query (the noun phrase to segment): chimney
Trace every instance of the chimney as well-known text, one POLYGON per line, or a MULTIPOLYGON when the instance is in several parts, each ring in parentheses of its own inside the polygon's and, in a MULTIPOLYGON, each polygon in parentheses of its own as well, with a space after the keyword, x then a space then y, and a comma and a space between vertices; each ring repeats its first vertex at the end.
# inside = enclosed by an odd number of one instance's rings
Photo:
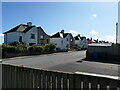
POLYGON ((92 42, 92 38, 91 36, 91 40, 92 42))
POLYGON ((64 33, 64 30, 61 30, 61 33, 64 33))
POLYGON ((32 22, 27 22, 28 27, 29 26, 32 26, 32 22))
POLYGON ((80 37, 80 34, 78 34, 78 37, 80 37))

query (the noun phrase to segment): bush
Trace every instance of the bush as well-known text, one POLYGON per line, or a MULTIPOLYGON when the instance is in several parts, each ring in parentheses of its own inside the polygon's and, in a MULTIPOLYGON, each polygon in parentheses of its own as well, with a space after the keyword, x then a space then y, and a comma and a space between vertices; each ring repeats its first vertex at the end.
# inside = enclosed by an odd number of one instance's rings
POLYGON ((20 44, 20 45, 13 46, 9 45, 2 45, 2 52, 13 53, 17 53, 26 52, 27 50, 27 46, 25 45, 20 44))
POLYGON ((17 50, 15 46, 5 45, 3 45, 2 48, 2 52, 13 53, 17 53, 17 50))
POLYGON ((18 52, 20 53, 28 51, 27 50, 27 46, 24 44, 18 44, 20 45, 16 45, 17 51, 18 52))
POLYGON ((70 50, 79 51, 82 49, 78 46, 74 46, 70 48, 72 49, 70 50))
POLYGON ((81 47, 81 50, 87 50, 87 48, 83 47, 81 47))
POLYGON ((29 48, 28 46, 28 51, 32 53, 32 52, 35 53, 35 52, 38 53, 42 54, 43 50, 43 47, 41 46, 30 46, 29 48))
POLYGON ((46 44, 44 47, 44 53, 51 53, 55 52, 55 50, 56 46, 53 44, 46 44))
POLYGON ((15 42, 10 43, 11 46, 15 46, 19 44, 19 43, 15 41, 15 42))
POLYGON ((8 54, 20 54, 18 53, 27 55, 32 54, 38 54, 47 53, 51 53, 55 52, 55 45, 53 44, 48 44, 44 46, 34 46, 36 45, 32 46, 27 46, 24 44, 17 44, 16 46, 10 45, 2 45, 2 56, 5 57, 6 57, 5 54, 7 55, 8 54))

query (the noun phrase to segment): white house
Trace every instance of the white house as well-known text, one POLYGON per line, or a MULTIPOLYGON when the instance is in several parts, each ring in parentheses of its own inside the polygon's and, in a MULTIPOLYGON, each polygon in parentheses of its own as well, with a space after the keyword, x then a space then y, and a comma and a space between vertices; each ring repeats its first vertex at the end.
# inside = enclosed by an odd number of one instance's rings
POLYGON ((116 28, 117 30, 116 41, 118 42, 115 42, 120 44, 120 2, 119 0, 118 7, 118 24, 116 28))
POLYGON ((82 38, 79 34, 78 36, 73 37, 75 38, 75 45, 82 47, 83 47, 87 48, 88 46, 88 39, 87 41, 86 37, 83 36, 82 38))
POLYGON ((23 24, 21 24, 4 33, 4 44, 7 44, 16 43, 14 42, 19 43, 24 43, 28 45, 34 45, 32 44, 39 45, 49 43, 50 39, 50 36, 45 33, 41 27, 37 27, 30 22, 28 22, 27 25, 23 24))
POLYGON ((64 30, 60 31, 62 32, 57 32, 57 33, 51 36, 50 41, 50 42, 55 44, 56 45, 56 49, 65 50, 63 49, 68 49, 72 46, 74 45, 74 39, 71 33, 64 33, 64 30))

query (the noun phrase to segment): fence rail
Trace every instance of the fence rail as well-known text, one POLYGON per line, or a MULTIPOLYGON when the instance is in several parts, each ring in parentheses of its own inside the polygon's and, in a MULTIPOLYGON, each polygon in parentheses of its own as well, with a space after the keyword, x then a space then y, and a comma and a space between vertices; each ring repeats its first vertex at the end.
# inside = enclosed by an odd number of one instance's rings
POLYGON ((77 90, 104 90, 119 90, 120 88, 120 80, 118 78, 104 77, 98 76, 79 73, 80 74, 71 73, 67 73, 55 71, 42 70, 38 69, 31 68, 19 66, 10 65, 6 64, 2 64, 2 89, 11 88, 29 88, 43 89, 54 90, 72 90, 70 89, 77 90))

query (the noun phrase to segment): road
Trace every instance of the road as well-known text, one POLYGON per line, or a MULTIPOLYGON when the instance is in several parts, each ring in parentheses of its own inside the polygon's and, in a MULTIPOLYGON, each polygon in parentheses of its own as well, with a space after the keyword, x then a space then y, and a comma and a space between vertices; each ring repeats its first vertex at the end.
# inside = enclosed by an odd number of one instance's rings
POLYGON ((119 72, 118 72, 120 68, 120 65, 114 64, 102 63, 98 62, 88 61, 76 62, 82 60, 86 55, 86 51, 79 51, 77 52, 71 52, 57 53, 44 55, 30 56, 19 57, 10 59, 6 59, 2 62, 4 63, 8 63, 11 64, 27 66, 27 67, 42 68, 44 69, 55 70, 69 72, 84 72, 100 74, 107 75, 118 76, 119 72))

